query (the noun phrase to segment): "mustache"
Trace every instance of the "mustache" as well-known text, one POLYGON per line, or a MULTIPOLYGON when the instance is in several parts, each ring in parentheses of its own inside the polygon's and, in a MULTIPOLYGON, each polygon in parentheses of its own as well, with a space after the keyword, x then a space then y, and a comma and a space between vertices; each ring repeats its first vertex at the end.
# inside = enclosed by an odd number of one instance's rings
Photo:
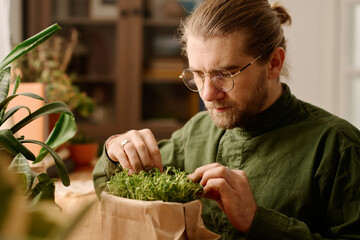
POLYGON ((225 103, 224 101, 223 103, 221 102, 213 101, 215 102, 205 103, 206 108, 209 109, 224 108, 232 107, 236 105, 235 104, 228 102, 225 103))

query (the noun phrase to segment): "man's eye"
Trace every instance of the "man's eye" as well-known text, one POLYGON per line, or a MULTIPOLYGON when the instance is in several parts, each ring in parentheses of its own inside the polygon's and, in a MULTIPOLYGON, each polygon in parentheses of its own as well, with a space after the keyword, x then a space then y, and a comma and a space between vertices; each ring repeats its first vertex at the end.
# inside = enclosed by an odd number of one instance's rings
POLYGON ((221 70, 223 71, 219 71, 219 74, 223 77, 227 78, 231 77, 232 73, 230 73, 230 72, 226 70, 221 70))
POLYGON ((197 71, 193 71, 194 75, 196 75, 200 77, 204 77, 204 73, 197 71))
POLYGON ((202 77, 205 75, 203 73, 195 71, 192 71, 195 77, 202 77))

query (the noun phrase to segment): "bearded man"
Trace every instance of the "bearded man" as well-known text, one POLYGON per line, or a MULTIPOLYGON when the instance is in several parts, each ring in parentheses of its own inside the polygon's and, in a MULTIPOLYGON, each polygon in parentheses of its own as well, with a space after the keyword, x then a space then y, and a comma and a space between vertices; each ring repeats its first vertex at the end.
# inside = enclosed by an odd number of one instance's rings
POLYGON ((203 220, 207 228, 221 235, 222 239, 360 239, 360 132, 347 122, 319 108, 297 99, 286 84, 279 79, 285 70, 286 43, 281 24, 291 23, 291 17, 281 5, 270 6, 267 0, 207 0, 183 21, 180 27, 183 51, 188 60, 189 68, 183 71, 181 78, 190 90, 198 92, 207 109, 191 118, 184 127, 174 132, 170 139, 157 142, 149 129, 130 131, 110 137, 105 144, 105 150, 94 171, 94 181, 98 195, 103 190, 105 183, 117 169, 129 169, 130 174, 153 168, 163 170, 164 166, 173 166, 192 173, 189 178, 200 182, 206 192, 203 211, 203 220))

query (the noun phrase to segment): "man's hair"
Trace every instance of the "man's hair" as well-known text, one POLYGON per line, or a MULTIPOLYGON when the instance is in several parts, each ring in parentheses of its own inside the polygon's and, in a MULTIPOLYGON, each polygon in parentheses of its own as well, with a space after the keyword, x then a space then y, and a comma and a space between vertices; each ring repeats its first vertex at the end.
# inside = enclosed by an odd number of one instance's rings
POLYGON ((291 18, 286 9, 278 4, 271 6, 267 0, 205 0, 193 13, 182 21, 179 28, 180 40, 182 47, 182 52, 185 57, 187 56, 186 49, 187 38, 189 34, 203 38, 204 40, 215 37, 219 37, 223 38, 236 31, 244 33, 245 44, 244 49, 245 53, 255 57, 262 56, 259 60, 264 63, 269 60, 274 49, 281 46, 286 51, 286 42, 281 25, 285 23, 291 24, 291 18))

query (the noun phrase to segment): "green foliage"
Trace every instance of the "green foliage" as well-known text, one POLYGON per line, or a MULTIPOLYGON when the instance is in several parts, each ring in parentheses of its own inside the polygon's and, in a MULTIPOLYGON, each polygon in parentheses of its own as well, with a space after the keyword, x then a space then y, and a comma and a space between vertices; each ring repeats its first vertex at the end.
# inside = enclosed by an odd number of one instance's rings
POLYGON ((188 179, 188 173, 178 170, 173 167, 168 167, 162 174, 158 169, 154 169, 147 172, 142 171, 138 174, 129 175, 127 170, 124 170, 117 173, 107 182, 107 188, 109 193, 116 196, 132 199, 149 201, 160 200, 167 202, 175 202, 184 203, 189 202, 198 198, 197 196, 203 192, 202 186, 188 179))
POLYGON ((54 188, 53 180, 39 176, 35 173, 31 171, 30 167, 24 167, 24 164, 28 164, 28 160, 38 162, 42 160, 49 152, 53 158, 61 180, 66 187, 70 184, 70 180, 67 170, 63 161, 54 150, 56 148, 73 137, 77 130, 74 116, 67 105, 62 102, 55 102, 47 103, 45 99, 33 93, 16 93, 20 84, 20 77, 16 77, 13 91, 9 92, 11 76, 11 68, 7 67, 16 59, 27 53, 46 40, 61 29, 56 23, 48 28, 16 46, 4 59, 0 64, 0 125, 2 128, 0 131, 0 151, 5 151, 14 158, 11 164, 11 168, 18 172, 21 177, 25 182, 26 188, 26 192, 31 191, 39 191, 27 195, 34 197, 41 193, 42 196, 53 196, 54 188), (39 117, 47 115, 52 113, 61 113, 60 117, 45 143, 35 140, 25 138, 25 136, 17 137, 14 134, 27 125, 39 117), (9 109, 8 108, 9 103, 18 96, 23 96, 41 101, 45 103, 42 107, 32 112, 27 106, 15 106, 9 109), (11 116, 21 109, 26 109, 29 114, 9 128, 4 128, 3 125, 11 116), (25 143, 37 144, 42 146, 40 153, 37 157, 23 145, 25 143), (43 186, 49 184, 50 187, 41 187, 34 186, 36 176, 41 181, 43 186))
MULTIPOLYGON (((23 179, 17 178, 12 171, 8 171, 6 164, 0 160, 0 239, 35 240, 63 240, 67 239, 72 231, 77 228, 77 223, 82 219, 94 202, 89 203, 87 206, 81 206, 80 212, 76 211, 76 215, 62 213, 58 206, 54 205, 51 199, 54 196, 46 196, 46 194, 40 194, 33 199, 36 200, 28 204, 22 193, 24 186, 18 183, 23 179), (40 198, 45 199, 50 199, 50 201, 38 201, 40 198)), ((44 188, 48 187, 53 188, 48 183, 46 174, 40 174, 37 179, 43 183, 40 187, 44 188)), ((25 169, 30 167, 28 162, 23 161, 23 166, 25 169)), ((21 156, 18 160, 22 161, 21 156)))
POLYGON ((72 219, 61 219, 57 207, 54 203, 55 179, 50 179, 46 173, 37 173, 32 171, 29 161, 40 162, 49 153, 54 160, 60 179, 65 186, 70 185, 69 175, 63 161, 54 150, 74 136, 77 130, 74 115, 66 104, 62 102, 53 102, 49 103, 42 97, 32 93, 17 93, 20 82, 20 76, 16 77, 13 91, 9 91, 11 76, 11 68, 7 67, 16 59, 29 52, 62 28, 55 24, 16 46, 0 64, 0 184, 0 239, 66 239, 71 231, 91 205, 84 207, 78 216, 72 219), (24 136, 16 137, 15 133, 36 119, 52 113, 61 113, 59 119, 45 142, 29 139, 24 136), (29 107, 22 105, 8 108, 9 103, 18 96, 23 96, 45 102, 42 107, 32 112, 29 107), (5 127, 6 121, 20 109, 25 109, 28 114, 21 120, 10 127, 5 127), (42 146, 40 153, 36 156, 22 144, 30 143, 42 146))
POLYGON ((75 47, 77 43, 77 31, 73 30, 69 41, 61 36, 55 36, 51 39, 32 51, 25 57, 17 60, 14 65, 16 71, 21 73, 23 80, 27 82, 42 82, 46 84, 47 101, 61 101, 66 103, 70 109, 80 116, 86 118, 90 117, 95 108, 95 101, 77 86, 73 83, 77 78, 77 74, 68 74, 67 69, 69 63, 75 47))

